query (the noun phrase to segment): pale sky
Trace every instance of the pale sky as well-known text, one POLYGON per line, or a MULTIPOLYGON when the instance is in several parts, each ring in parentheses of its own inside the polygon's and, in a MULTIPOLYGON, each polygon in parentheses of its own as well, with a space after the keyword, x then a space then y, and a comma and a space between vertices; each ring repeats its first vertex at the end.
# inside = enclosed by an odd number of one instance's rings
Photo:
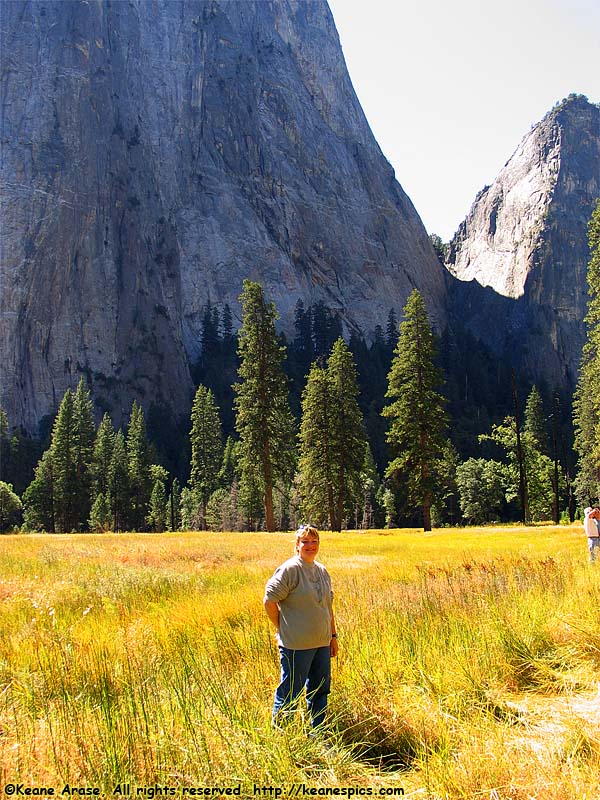
POLYGON ((396 171, 396 177, 413 202, 429 233, 437 233, 447 242, 467 214, 478 191, 493 181, 528 130, 558 102, 571 93, 585 94, 591 102, 600 103, 600 0, 364 0, 329 0, 352 82, 373 132, 383 152, 396 171))

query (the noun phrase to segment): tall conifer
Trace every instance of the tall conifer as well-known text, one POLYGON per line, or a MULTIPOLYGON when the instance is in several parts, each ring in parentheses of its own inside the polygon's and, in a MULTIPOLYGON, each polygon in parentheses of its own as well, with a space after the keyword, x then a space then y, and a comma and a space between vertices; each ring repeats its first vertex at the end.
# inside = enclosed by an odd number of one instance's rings
POLYGON ((533 386, 526 402, 524 425, 524 431, 530 433, 538 450, 544 454, 548 454, 548 438, 543 403, 542 398, 536 386, 533 386))
POLYGON ((589 300, 586 318, 587 337, 583 350, 579 379, 574 399, 575 450, 578 454, 578 474, 576 480, 576 492, 582 504, 598 500, 600 489, 600 301, 600 198, 591 216, 588 228, 588 237, 590 253, 587 276, 589 300))
POLYGON ((228 436, 223 453, 222 463, 219 472, 218 481, 221 488, 230 489, 236 478, 236 470, 237 450, 236 443, 232 436, 228 436))
POLYGON ((78 528, 84 527, 87 523, 92 503, 92 471, 94 444, 96 432, 93 414, 93 404, 89 390, 83 378, 81 378, 74 396, 75 456, 76 480, 76 496, 77 524, 78 528))
POLYGON ((52 462, 53 478, 53 496, 55 531, 60 532, 69 532, 77 529, 78 518, 77 505, 78 494, 77 487, 77 476, 76 424, 73 393, 69 388, 65 393, 53 426, 50 450, 52 462))
POLYGON ((181 511, 180 507, 181 497, 181 491, 179 482, 176 477, 174 478, 171 485, 167 506, 167 529, 171 531, 179 531, 181 528, 181 511))
POLYGON ((192 455, 191 462, 190 487, 202 512, 202 527, 205 528, 206 505, 211 494, 217 488, 219 481, 219 471, 221 467, 223 450, 221 425, 218 408, 212 391, 200 384, 196 393, 192 409, 190 438, 192 455))
POLYGON ((362 472, 364 464, 366 438, 364 433, 362 417, 357 401, 358 389, 356 370, 351 352, 340 337, 334 344, 325 369, 313 364, 303 396, 300 438, 300 484, 306 511, 317 523, 327 508, 330 529, 339 531, 362 498, 362 472))
POLYGON ((164 532, 167 528, 167 515, 168 511, 167 504, 167 493, 166 486, 169 478, 167 469, 157 464, 152 464, 150 470, 152 485, 152 489, 149 501, 147 518, 146 521, 151 531, 156 532, 164 532))
POLYGON ((127 435, 128 474, 130 498, 130 510, 129 527, 133 530, 144 530, 152 488, 152 482, 150 469, 152 461, 149 443, 147 439, 145 422, 142 408, 134 401, 132 406, 127 435))
POLYGON ((106 412, 101 421, 96 434, 92 463, 93 493, 94 500, 98 494, 106 494, 108 489, 108 474, 114 445, 115 433, 110 416, 106 412))
POLYGON ((302 417, 299 436, 300 444, 300 455, 298 464, 300 492, 304 512, 314 524, 323 525, 326 521, 330 521, 335 508, 333 489, 333 459, 331 436, 333 412, 330 391, 330 384, 326 370, 315 362, 311 368, 302 397, 302 417))
POLYGON ((353 511, 362 494, 361 475, 364 463, 366 438, 364 430, 362 416, 358 403, 359 392, 356 369, 352 355, 341 336, 335 341, 327 363, 327 374, 334 404, 333 409, 331 435, 334 459, 334 493, 335 503, 333 512, 330 516, 332 530, 341 530, 344 519, 353 511))
POLYGON ((97 430, 94 444, 91 468, 92 500, 89 521, 90 530, 103 531, 108 530, 112 525, 113 520, 108 487, 109 483, 109 473, 113 452, 115 433, 109 414, 105 413, 97 430))
POLYGON ((433 334, 422 295, 416 289, 411 292, 404 309, 404 319, 400 326, 400 335, 388 377, 388 390, 386 395, 392 402, 384 408, 382 414, 391 421, 387 439, 396 457, 388 464, 386 475, 404 483, 408 502, 422 509, 425 530, 431 530, 431 506, 435 498, 437 481, 436 473, 437 463, 444 457, 445 431, 447 423, 444 399, 438 390, 444 379, 435 364, 436 351, 433 334))
POLYGON ((8 419, 4 410, 0 406, 0 480, 6 480, 8 476, 7 473, 7 468, 10 458, 10 438, 8 430, 8 419))
POLYGON ((275 322, 278 316, 273 304, 265 301, 261 285, 245 279, 240 299, 243 312, 242 325, 239 332, 238 354, 240 359, 239 374, 240 381, 235 384, 236 427, 240 438, 239 464, 241 476, 240 494, 252 498, 258 493, 262 497, 266 528, 270 531, 275 529, 273 501, 273 488, 278 483, 284 484, 290 481, 294 462, 293 421, 289 408, 287 381, 281 365, 286 351, 279 343, 275 328, 275 322))
POLYGON ((392 307, 388 314, 386 330, 386 344, 390 350, 394 350, 397 344, 399 336, 398 327, 398 323, 394 309, 392 307))
POLYGON ((233 319, 231 311, 229 304, 224 305, 221 322, 222 332, 222 337, 224 341, 230 340, 233 336, 233 319))
POLYGON ((23 494, 24 516, 25 530, 55 532, 54 492, 53 483, 53 465, 50 448, 43 454, 35 469, 34 478, 23 494))
POLYGON ((124 435, 120 429, 115 435, 112 454, 108 472, 108 493, 112 522, 112 527, 115 532, 126 530, 131 514, 129 476, 130 475, 128 454, 124 435))

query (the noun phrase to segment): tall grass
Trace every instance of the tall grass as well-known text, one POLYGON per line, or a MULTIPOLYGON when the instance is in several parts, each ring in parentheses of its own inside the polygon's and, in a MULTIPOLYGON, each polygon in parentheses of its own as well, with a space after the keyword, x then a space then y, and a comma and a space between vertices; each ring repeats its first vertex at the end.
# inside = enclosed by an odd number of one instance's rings
POLYGON ((309 738, 302 715, 286 731, 272 731, 268 721, 278 670, 275 642, 260 603, 265 582, 276 565, 291 554, 291 534, 163 534, 0 537, 0 782, 19 781, 31 785, 89 785, 112 795, 116 784, 186 786, 240 786, 251 797, 254 785, 283 787, 304 782, 312 786, 401 787, 428 798, 592 798, 600 795, 600 719, 568 708, 572 698, 593 696, 600 678, 600 570, 586 564, 585 541, 577 527, 491 529, 323 534, 320 556, 332 573, 341 648, 334 671, 327 738, 309 738))

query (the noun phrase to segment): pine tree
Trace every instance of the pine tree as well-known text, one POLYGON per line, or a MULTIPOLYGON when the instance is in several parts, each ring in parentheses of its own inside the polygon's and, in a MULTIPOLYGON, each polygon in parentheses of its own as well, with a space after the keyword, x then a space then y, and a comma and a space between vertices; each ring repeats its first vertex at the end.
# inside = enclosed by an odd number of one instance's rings
POLYGON ((600 385, 600 198, 590 218, 588 233, 590 256, 587 275, 589 300, 586 318, 587 336, 583 349, 579 380, 575 394, 573 415, 575 432, 575 449, 578 454, 578 474, 575 482, 577 494, 582 504, 597 501, 600 491, 600 393, 597 389, 600 385))
POLYGON ((266 510, 265 503, 265 494, 260 483, 261 477, 258 470, 246 470, 240 477, 239 485, 233 484, 231 492, 235 488, 237 492, 237 504, 246 529, 255 531, 264 526, 269 530, 275 530, 275 509, 274 503, 272 499, 272 517, 271 528, 267 526, 265 515, 266 510))
POLYGON ((330 529, 340 531, 344 521, 355 512, 356 506, 362 500, 363 490, 361 480, 364 465, 366 440, 361 413, 357 402, 358 390, 356 371, 352 355, 343 339, 339 338, 334 344, 325 369, 313 364, 303 396, 299 467, 301 488, 306 510, 316 523, 327 509, 330 529))
POLYGON ((525 411, 524 431, 530 433, 537 448, 541 453, 548 454, 548 439, 546 427, 543 400, 536 386, 533 386, 527 399, 525 411))
POLYGON ((95 496, 90 513, 89 522, 89 526, 90 530, 98 532, 105 532, 110 529, 112 521, 112 516, 109 496, 103 492, 99 492, 95 496))
POLYGON ((89 526, 92 531, 108 531, 112 525, 113 519, 108 485, 110 468, 115 440, 115 430, 108 414, 104 414, 96 432, 91 470, 92 484, 92 507, 90 513, 89 526))
POLYGON ((302 363, 310 364, 313 357, 313 346, 312 331, 311 312, 306 310, 302 300, 298 300, 295 307, 294 314, 294 324, 295 330, 294 347, 301 359, 302 363))
POLYGON ((54 519, 56 532, 67 532, 76 530, 78 521, 77 501, 78 497, 77 482, 77 455, 76 424, 73 392, 68 388, 63 398, 53 427, 50 451, 52 460, 54 519))
POLYGON ((205 528, 206 505, 210 496, 214 492, 218 485, 223 452, 221 423, 217 406, 212 391, 200 385, 196 393, 192 409, 190 438, 192 451, 191 462, 190 488, 196 498, 198 504, 201 508, 202 520, 202 528, 205 528))
POLYGON ((207 304, 204 310, 201 335, 202 353, 202 359, 205 364, 209 362, 218 353, 220 341, 219 332, 219 326, 220 322, 217 308, 207 304))
POLYGON ((235 515, 231 502, 231 495, 229 490, 221 487, 214 491, 207 504, 206 519, 208 528, 212 531, 219 531, 232 530, 232 519, 235 515))
POLYGON ((395 311, 391 308, 388 315, 386 330, 386 343, 389 349, 392 351, 396 348, 399 336, 399 332, 398 323, 395 311))
POLYGON ((13 525, 17 524, 18 519, 23 507, 20 499, 13 490, 13 485, 0 480, 0 532, 5 532, 10 529, 13 525))
POLYGON ((116 532, 125 530, 131 517, 131 508, 129 478, 129 462, 125 437, 120 429, 115 435, 111 459, 108 471, 108 496, 112 519, 112 530, 116 532))
POLYGON ((177 531, 181 530, 181 510, 180 506, 181 502, 181 491, 179 481, 175 478, 174 478, 171 485, 167 506, 167 529, 171 531, 177 531))
POLYGON ((144 530, 152 488, 150 469, 152 461, 149 444, 147 438, 143 411, 135 400, 132 405, 127 436, 128 478, 130 497, 130 517, 128 521, 130 530, 144 530))
POLYGON ((342 336, 342 329, 341 322, 338 316, 321 301, 320 301, 312 307, 311 315, 312 319, 312 336, 315 356, 327 356, 336 340, 342 336))
POLYGON ((105 412, 98 428, 95 439, 92 463, 92 492, 94 501, 99 494, 107 495, 108 490, 108 476, 114 444, 115 437, 115 433, 110 416, 105 412))
POLYGON ((82 378, 75 394, 69 388, 65 393, 55 420, 52 432, 49 457, 52 462, 52 482, 54 518, 54 529, 59 532, 80 530, 87 526, 91 505, 91 471, 93 444, 95 435, 92 404, 87 387, 82 378))
POLYGON ((327 375, 334 404, 333 409, 331 434, 334 459, 334 491, 335 505, 333 517, 330 510, 331 529, 340 531, 344 518, 351 514, 362 495, 361 475, 364 464, 366 439, 361 412, 358 403, 359 393, 356 368, 350 351, 341 336, 334 344, 327 363, 327 375))
POLYGON ((447 424, 444 399, 438 390, 442 383, 442 376, 435 364, 436 352, 433 333, 429 323, 424 301, 419 292, 415 289, 408 298, 404 311, 404 319, 400 326, 400 335, 388 377, 388 390, 385 396, 393 400, 381 413, 391 421, 387 439, 397 457, 387 466, 386 475, 406 482, 407 501, 422 508, 424 529, 431 530, 431 506, 436 497, 437 482, 436 464, 444 455, 445 431, 447 424))
POLYGON ((7 469, 10 459, 10 438, 8 428, 8 419, 5 411, 0 406, 0 480, 6 480, 8 477, 7 469))
POLYGON ((16 429, 10 438, 9 448, 5 451, 3 465, 3 474, 8 481, 13 484, 16 493, 22 495, 32 480, 35 467, 44 453, 44 447, 41 438, 31 438, 20 429, 16 429))
POLYGON ((449 245, 444 243, 440 236, 438 234, 432 233, 429 237, 430 242, 441 264, 445 264, 448 257, 449 245))
POLYGON ((239 464, 241 476, 240 494, 244 493, 248 499, 258 493, 262 499, 267 530, 274 531, 273 488, 278 482, 285 484, 291 480, 294 458, 293 435, 293 422, 287 399, 287 381, 282 368, 285 350, 279 343, 275 329, 277 315, 274 305, 265 301, 261 285, 245 279, 240 299, 243 312, 242 326, 239 332, 238 352, 240 360, 239 374, 240 382, 235 385, 236 426, 240 439, 239 451, 240 455, 239 464))
POLYGON ((181 529, 185 531, 193 530, 198 526, 194 524, 196 520, 197 504, 191 490, 187 486, 182 488, 180 499, 180 506, 179 510, 181 521, 181 529))
POLYGON ((95 437, 96 432, 93 414, 93 405, 88 388, 82 377, 74 394, 75 456, 76 482, 76 490, 77 527, 81 529, 87 525, 92 503, 92 469, 95 437))
POLYGON ((166 484, 168 480, 168 473, 166 469, 159 465, 153 464, 150 468, 151 478, 153 486, 150 497, 147 519, 146 521, 151 531, 156 532, 164 532, 167 527, 167 501, 166 484))
POLYGON ((237 450, 236 443, 233 437, 229 435, 226 442, 223 454, 222 462, 218 477, 218 483, 219 487, 229 489, 235 480, 237 471, 236 465, 237 461, 237 450))
POLYGON ((330 394, 330 385, 326 370, 313 362, 302 397, 302 417, 299 436, 300 444, 300 454, 298 466, 299 487, 304 513, 315 524, 321 526, 334 514, 335 504, 333 489, 333 456, 330 435, 333 426, 332 422, 333 412, 330 394))
POLYGON ((24 516, 24 526, 27 531, 40 531, 55 532, 54 490, 53 483, 53 462, 50 448, 44 452, 35 469, 34 478, 23 494, 24 516))
POLYGON ((223 310, 221 323, 222 329, 222 333, 223 341, 227 342, 233 338, 233 320, 231 310, 229 304, 225 303, 223 310))

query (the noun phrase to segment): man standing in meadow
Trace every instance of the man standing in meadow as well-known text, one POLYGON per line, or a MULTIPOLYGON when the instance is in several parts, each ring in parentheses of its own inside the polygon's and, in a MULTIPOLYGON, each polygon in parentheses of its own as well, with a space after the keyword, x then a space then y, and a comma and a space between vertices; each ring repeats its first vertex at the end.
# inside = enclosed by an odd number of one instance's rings
POLYGON ((306 685, 306 700, 313 729, 324 722, 328 694, 330 690, 331 658, 337 655, 338 643, 332 606, 333 596, 330 577, 324 565, 316 561, 319 545, 319 534, 316 528, 306 525, 297 529, 295 543, 295 555, 280 566, 266 584, 264 606, 268 617, 275 627, 280 654, 281 680, 275 694, 272 717, 275 725, 294 710, 302 690, 306 685))
POLYGON ((584 528, 587 538, 590 557, 590 564, 596 561, 596 550, 600 548, 600 509, 597 507, 587 507, 584 511, 584 528))

